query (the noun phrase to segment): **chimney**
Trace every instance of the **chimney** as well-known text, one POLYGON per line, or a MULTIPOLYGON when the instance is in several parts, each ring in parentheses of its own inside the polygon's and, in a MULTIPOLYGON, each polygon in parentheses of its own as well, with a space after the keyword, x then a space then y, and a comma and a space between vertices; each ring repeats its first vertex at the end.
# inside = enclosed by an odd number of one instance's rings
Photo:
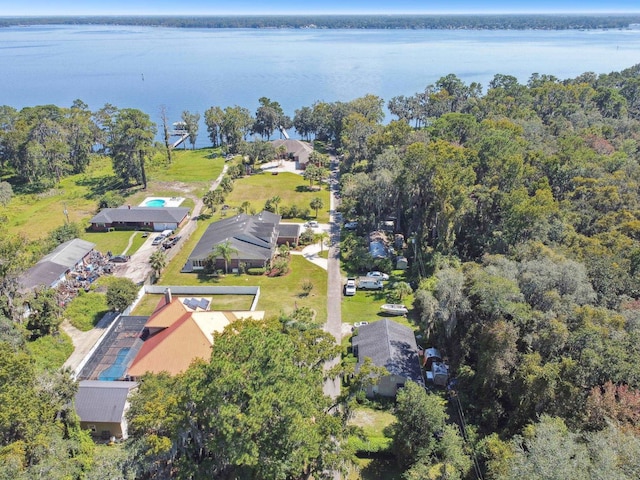
POLYGON ((169 288, 168 288, 164 290, 165 302, 166 304, 170 304, 172 301, 172 296, 171 292, 169 288))

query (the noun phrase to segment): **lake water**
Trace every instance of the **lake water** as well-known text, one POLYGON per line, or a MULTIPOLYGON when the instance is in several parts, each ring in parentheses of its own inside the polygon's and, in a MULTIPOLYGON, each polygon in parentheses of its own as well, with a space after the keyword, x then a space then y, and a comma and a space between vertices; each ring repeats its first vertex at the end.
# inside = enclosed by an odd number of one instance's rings
MULTIPOLYGON (((94 111, 109 102, 119 108, 137 108, 146 112, 160 125, 160 106, 165 106, 170 122, 177 121, 184 110, 202 114, 211 106, 244 106, 254 113, 260 97, 265 96, 280 103, 287 114, 293 116, 295 109, 311 105, 316 101, 347 101, 369 93, 382 97, 386 101, 397 95, 413 95, 446 74, 454 73, 467 83, 480 82, 485 88, 496 73, 509 74, 524 82, 534 73, 552 74, 562 79, 573 77, 588 71, 603 73, 624 69, 640 62, 640 30, 598 31, 337 30, 176 29, 172 27, 84 26, 43 26, 0 28, 0 104, 18 107, 49 104, 69 107, 76 98, 83 101, 94 111)), ((206 145, 206 131, 203 125, 198 144, 206 145)))

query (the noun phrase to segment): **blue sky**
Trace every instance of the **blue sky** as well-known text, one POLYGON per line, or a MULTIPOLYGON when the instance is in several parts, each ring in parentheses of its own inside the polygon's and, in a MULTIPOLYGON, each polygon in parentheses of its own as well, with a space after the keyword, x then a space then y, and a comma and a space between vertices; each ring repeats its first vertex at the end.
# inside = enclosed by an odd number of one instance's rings
POLYGON ((634 0, 493 0, 308 0, 275 0, 269 1, 249 0, 123 0, 0 0, 0 16, 25 15, 92 15, 143 14, 200 15, 233 14, 284 14, 317 13, 335 14, 346 13, 420 13, 424 14, 439 13, 562 13, 571 12, 618 13, 622 12, 640 13, 640 0, 634 0))

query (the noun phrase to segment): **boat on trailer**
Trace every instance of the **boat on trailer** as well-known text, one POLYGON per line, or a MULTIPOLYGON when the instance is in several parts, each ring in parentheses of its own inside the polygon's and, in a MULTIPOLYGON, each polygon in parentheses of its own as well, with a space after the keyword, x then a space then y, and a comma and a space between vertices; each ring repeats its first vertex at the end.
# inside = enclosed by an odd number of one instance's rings
POLYGON ((380 307, 383 312, 393 315, 406 315, 408 312, 408 310, 404 304, 384 304, 380 307))

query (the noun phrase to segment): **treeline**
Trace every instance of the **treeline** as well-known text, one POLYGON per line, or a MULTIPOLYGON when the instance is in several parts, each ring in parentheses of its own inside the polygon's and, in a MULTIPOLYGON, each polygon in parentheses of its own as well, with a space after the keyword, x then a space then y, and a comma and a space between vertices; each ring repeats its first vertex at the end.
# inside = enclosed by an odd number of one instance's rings
POLYGON ((455 380, 453 386, 472 431, 481 438, 474 446, 486 478, 577 478, 571 470, 596 478, 638 478, 640 467, 635 457, 640 447, 640 321, 640 154, 639 65, 607 75, 588 73, 566 80, 535 73, 525 85, 508 75, 495 75, 485 95, 478 84, 468 85, 450 74, 413 96, 392 98, 387 105, 398 119, 384 126, 375 120, 381 109, 349 114, 342 119, 340 136, 332 139, 343 158, 341 179, 342 211, 346 218, 360 221, 360 235, 349 235, 341 242, 341 254, 351 270, 365 269, 363 235, 389 219, 405 240, 417 318, 428 344, 445 351, 455 380))
POLYGON ((523 15, 513 14, 450 15, 364 15, 261 15, 215 16, 67 16, 45 17, 20 17, 0 18, 0 26, 31 25, 122 25, 155 26, 182 28, 311 28, 334 29, 468 29, 497 30, 512 29, 516 30, 533 29, 555 30, 578 29, 613 29, 628 28, 630 24, 640 23, 640 14, 604 14, 598 15, 556 14, 523 15))

